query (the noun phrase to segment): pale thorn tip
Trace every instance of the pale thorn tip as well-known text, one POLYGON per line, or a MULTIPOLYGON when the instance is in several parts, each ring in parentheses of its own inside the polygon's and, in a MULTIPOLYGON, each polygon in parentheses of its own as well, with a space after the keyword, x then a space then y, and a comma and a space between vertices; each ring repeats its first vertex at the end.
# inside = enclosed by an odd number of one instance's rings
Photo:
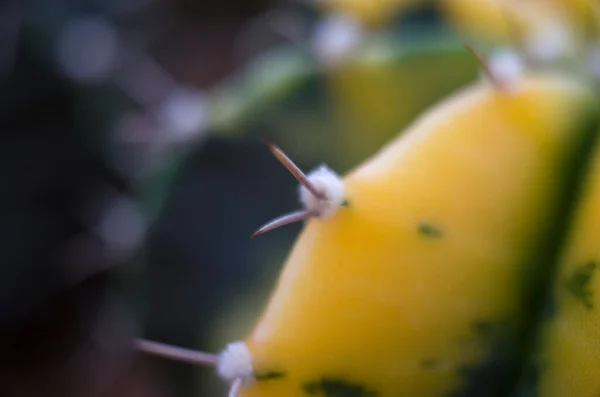
POLYGON ((288 224, 289 224, 305 220, 313 216, 317 216, 317 214, 307 210, 300 210, 279 217, 267 223, 257 230, 250 238, 253 239, 259 235, 288 224))
POLYGON ((253 379, 253 370, 252 357, 244 342, 239 341, 228 344, 224 350, 219 354, 216 367, 218 375, 224 380, 230 382, 235 382, 237 378, 246 381, 253 379))
POLYGON ((228 397, 237 397, 237 396, 242 385, 245 379, 241 378, 236 378, 231 384, 231 385, 228 392, 228 397))
POLYGON ((464 43, 465 48, 469 51, 481 68, 483 75, 495 88, 499 90, 503 90, 506 88, 503 83, 499 80, 490 67, 487 60, 476 50, 470 45, 466 43, 464 43))
POLYGON ((324 198, 323 194, 314 187, 310 182, 307 177, 289 157, 277 146, 263 139, 263 142, 268 148, 271 152, 288 170, 297 180, 300 184, 304 185, 307 189, 311 191, 313 195, 320 198, 324 198))
POLYGON ((157 356, 177 361, 190 363, 190 364, 206 366, 216 366, 218 362, 218 356, 213 354, 189 349, 143 339, 137 339, 133 342, 138 351, 157 356))
POLYGON ((344 203, 344 185, 341 177, 325 165, 321 165, 313 171, 307 175, 308 179, 315 188, 324 195, 324 198, 315 197, 304 185, 299 185, 299 199, 305 207, 307 211, 314 213, 321 219, 327 219, 334 215, 339 207, 344 203))

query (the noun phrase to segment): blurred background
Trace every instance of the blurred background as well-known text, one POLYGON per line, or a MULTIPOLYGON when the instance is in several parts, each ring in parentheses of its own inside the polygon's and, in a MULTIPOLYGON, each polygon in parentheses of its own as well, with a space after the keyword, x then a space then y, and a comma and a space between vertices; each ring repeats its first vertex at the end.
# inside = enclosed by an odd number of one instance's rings
POLYGON ((226 389, 211 370, 136 354, 131 347, 132 337, 142 337, 175 345, 215 352, 245 334, 259 315, 301 224, 287 226, 250 241, 250 234, 273 217, 297 209, 297 183, 259 141, 264 138, 277 143, 306 172, 324 162, 342 175, 370 156, 431 105, 479 78, 478 65, 462 44, 467 38, 485 53, 492 47, 530 43, 531 53, 541 58, 560 55, 572 40, 560 26, 582 26, 581 35, 596 27, 584 0, 491 1, 459 0, 430 1, 420 0, 6 0, 0 3, 0 190, 2 269, 0 280, 0 396, 222 396, 226 389), (558 48, 544 48, 538 38, 552 26, 558 48))

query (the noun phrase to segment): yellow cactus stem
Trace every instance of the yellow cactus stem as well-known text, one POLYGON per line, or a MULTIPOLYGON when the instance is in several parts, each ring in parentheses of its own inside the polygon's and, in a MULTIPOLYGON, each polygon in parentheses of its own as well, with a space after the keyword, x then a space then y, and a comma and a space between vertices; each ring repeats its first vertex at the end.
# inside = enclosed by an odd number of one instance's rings
POLYGON ((547 244, 552 244, 553 228, 566 205, 570 185, 593 133, 581 121, 595 116, 594 95, 585 84, 560 75, 525 75, 520 79, 517 89, 502 93, 487 82, 479 82, 434 107, 379 152, 342 178, 344 195, 350 204, 326 219, 309 218, 290 253, 269 302, 252 330, 242 340, 252 361, 253 381, 239 386, 239 397, 370 396, 374 397, 459 395, 481 387, 496 396, 506 383, 506 375, 519 356, 523 333, 532 312, 529 303, 537 277, 545 271, 547 244))
POLYGON ((366 28, 380 28, 391 22, 399 13, 426 2, 425 0, 312 0, 324 13, 341 13, 350 15, 360 21, 366 28))
MULTIPOLYGON (((345 61, 326 71, 324 83, 334 127, 328 133, 336 144, 319 150, 325 158, 331 156, 338 171, 345 172, 368 157, 388 141, 392 139, 419 114, 440 99, 474 81, 477 77, 478 66, 463 47, 461 41, 449 32, 437 32, 432 36, 410 31, 406 36, 418 37, 415 41, 408 40, 402 35, 372 35, 345 61), (336 149, 343 146, 342 152, 336 149)), ((288 146, 291 141, 283 141, 288 146)))
POLYGON ((563 13, 565 19, 569 21, 571 25, 585 35, 597 36, 600 32, 600 23, 599 4, 597 0, 547 0, 563 13))
POLYGON ((553 1, 543 0, 522 1, 518 0, 439 0, 439 6, 443 13, 451 24, 463 32, 478 37, 483 37, 495 42, 513 45, 540 30, 548 26, 567 26, 566 30, 570 32, 573 26, 566 17, 562 6, 553 1))
POLYGON ((597 146, 590 170, 586 172, 587 182, 580 202, 571 225, 565 248, 558 266, 551 296, 547 302, 549 306, 541 333, 537 352, 533 361, 537 382, 533 379, 526 379, 523 387, 537 390, 536 396, 543 397, 562 396, 595 397, 600 394, 600 379, 598 372, 600 365, 600 278, 598 274, 600 267, 600 245, 598 241, 600 233, 600 146, 597 146))

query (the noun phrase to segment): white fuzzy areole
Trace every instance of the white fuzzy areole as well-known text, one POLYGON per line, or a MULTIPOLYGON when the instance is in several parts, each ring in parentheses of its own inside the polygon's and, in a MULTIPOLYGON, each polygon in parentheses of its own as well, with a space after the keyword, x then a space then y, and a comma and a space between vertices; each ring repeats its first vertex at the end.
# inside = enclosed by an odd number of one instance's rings
POLYGON ((495 80, 496 80, 501 84, 509 88, 513 88, 523 76, 525 72, 525 62, 522 56, 517 52, 513 50, 504 48, 495 51, 489 59, 488 64, 490 72, 495 80))
POLYGON ((307 210, 315 212, 319 218, 326 219, 334 215, 337 210, 344 201, 344 187, 343 182, 339 175, 324 165, 322 165, 307 175, 307 178, 318 191, 323 193, 327 197, 323 200, 316 197, 304 186, 300 184, 299 191, 299 198, 307 210))
POLYGON ((363 38, 365 34, 359 22, 351 16, 339 13, 334 13, 320 20, 314 30, 311 44, 314 52, 318 60, 326 66, 332 66, 343 60, 356 48, 363 38))
POLYGON ((219 356, 217 364, 217 371, 219 376, 223 379, 230 382, 239 379, 248 380, 252 378, 253 372, 252 358, 251 354, 244 343, 240 341, 229 343, 219 356))

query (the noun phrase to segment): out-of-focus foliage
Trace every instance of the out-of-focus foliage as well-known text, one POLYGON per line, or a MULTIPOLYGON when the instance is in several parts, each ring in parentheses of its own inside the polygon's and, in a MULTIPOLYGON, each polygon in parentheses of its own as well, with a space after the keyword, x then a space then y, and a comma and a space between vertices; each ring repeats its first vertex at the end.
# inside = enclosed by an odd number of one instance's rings
POLYGON ((374 38, 354 54, 350 60, 329 71, 326 82, 336 121, 336 128, 333 133, 335 145, 323 152, 323 158, 333 158, 332 162, 338 169, 347 170, 373 154, 382 146, 396 135, 426 109, 452 92, 475 80, 478 75, 478 65, 459 40, 448 31, 424 31, 406 29, 398 34, 374 38))
POLYGON ((296 46, 288 45, 273 49, 258 56, 250 61, 243 69, 214 88, 212 115, 214 126, 221 134, 243 134, 245 129, 277 112, 279 108, 285 106, 287 98, 292 97, 316 79, 319 72, 317 63, 310 56, 296 46))
POLYGON ((332 167, 345 171, 371 155, 426 108, 454 90, 477 78, 478 65, 457 37, 446 31, 414 28, 368 37, 348 58, 326 69, 299 47, 281 47, 262 55, 216 90, 214 114, 217 134, 258 136, 271 139, 292 150, 297 161, 310 164, 326 160, 332 167))

